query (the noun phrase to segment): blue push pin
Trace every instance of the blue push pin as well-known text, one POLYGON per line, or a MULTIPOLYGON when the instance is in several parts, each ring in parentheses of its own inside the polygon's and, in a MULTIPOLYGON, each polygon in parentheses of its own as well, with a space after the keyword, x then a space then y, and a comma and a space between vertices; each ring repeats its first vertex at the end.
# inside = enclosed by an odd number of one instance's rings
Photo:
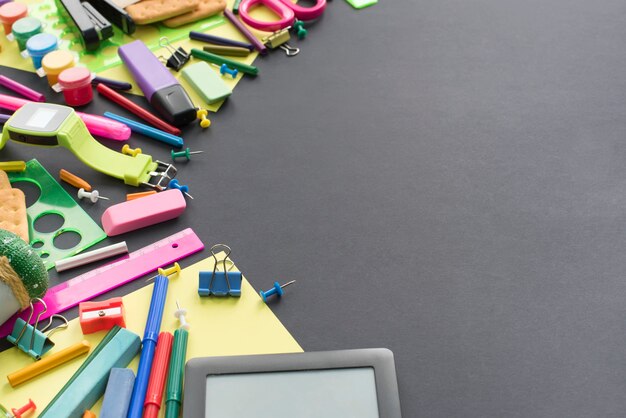
POLYGON ((283 288, 294 283, 295 283, 296 279, 286 283, 281 286, 278 282, 274 282, 273 288, 265 292, 261 290, 259 293, 263 301, 263 302, 267 303, 267 299, 275 294, 277 297, 281 297, 284 293, 283 288))
POLYGON ((186 185, 180 185, 178 181, 179 180, 173 179, 169 182, 168 188, 171 189, 177 189, 179 190, 187 196, 192 199, 194 198, 188 193, 189 189, 190 188, 186 185))
POLYGON ((236 69, 230 69, 226 64, 222 64, 220 68, 220 72, 222 76, 223 75, 227 73, 231 75, 233 79, 236 78, 238 74, 238 70, 236 69))

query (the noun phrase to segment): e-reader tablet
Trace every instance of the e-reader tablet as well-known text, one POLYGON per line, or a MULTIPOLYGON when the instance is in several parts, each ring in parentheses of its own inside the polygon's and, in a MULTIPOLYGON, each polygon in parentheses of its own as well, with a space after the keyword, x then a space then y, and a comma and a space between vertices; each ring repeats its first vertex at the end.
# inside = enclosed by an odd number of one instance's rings
POLYGON ((359 349, 351 350, 261 355, 196 358, 188 361, 185 371, 183 418, 401 418, 401 413, 393 353, 386 349, 359 349))

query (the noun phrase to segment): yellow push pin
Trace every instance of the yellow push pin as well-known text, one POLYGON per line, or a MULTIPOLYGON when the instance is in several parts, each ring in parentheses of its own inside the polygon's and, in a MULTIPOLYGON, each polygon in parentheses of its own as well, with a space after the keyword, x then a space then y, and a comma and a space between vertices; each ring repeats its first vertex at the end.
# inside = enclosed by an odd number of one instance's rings
POLYGON ((197 117, 200 121, 200 126, 203 128, 207 128, 211 125, 211 121, 207 118, 208 112, 206 109, 198 109, 197 112, 197 117))
POLYGON ((181 270, 180 265, 176 262, 175 262, 173 267, 167 269, 159 268, 158 269, 158 273, 159 275, 168 276, 168 277, 174 274, 180 274, 181 270))
POLYGON ((130 156, 135 157, 139 154, 142 154, 142 152, 141 148, 137 148, 133 149, 127 144, 125 144, 122 148, 122 153, 130 156))

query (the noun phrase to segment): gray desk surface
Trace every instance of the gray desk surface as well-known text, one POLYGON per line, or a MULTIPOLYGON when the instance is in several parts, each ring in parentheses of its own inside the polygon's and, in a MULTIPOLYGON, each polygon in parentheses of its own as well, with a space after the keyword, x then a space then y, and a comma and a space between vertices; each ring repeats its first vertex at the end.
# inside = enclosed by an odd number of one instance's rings
MULTIPOLYGON (((274 280, 299 280, 272 308, 306 351, 386 346, 395 352, 404 417, 622 417, 626 408, 626 115, 626 4, 618 0, 493 0, 385 1, 360 13, 335 0, 304 42, 301 55, 290 59, 278 52, 259 61, 261 77, 243 80, 206 133, 193 126, 184 133, 189 147, 206 151, 188 164, 179 163, 181 182, 189 184, 195 199, 181 219, 124 236, 133 249, 191 225, 207 244, 226 242, 234 249, 233 258, 257 288, 268 288, 274 280)), ((2 160, 38 157, 51 172, 68 167, 97 185, 102 194, 119 201, 128 190, 117 182, 89 170, 63 149, 51 152, 10 143, 1 154, 2 160)), ((130 144, 163 159, 169 149, 136 136, 130 144)), ((3 68, 2 72, 41 88, 45 82, 3 68)), ((85 109, 96 114, 113 107, 100 98, 85 109)), ((107 205, 102 203, 86 209, 97 219, 107 205)), ((121 290, 126 293, 141 284, 136 283, 121 290)))

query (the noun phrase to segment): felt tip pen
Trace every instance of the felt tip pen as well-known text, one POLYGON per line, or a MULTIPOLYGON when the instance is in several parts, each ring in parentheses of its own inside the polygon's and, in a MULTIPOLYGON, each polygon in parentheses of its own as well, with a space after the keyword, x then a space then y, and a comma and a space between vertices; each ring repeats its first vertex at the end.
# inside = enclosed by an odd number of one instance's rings
POLYGON ((11 116, 11 115, 4 114, 0 114, 0 124, 4 124, 11 116))
MULTIPOLYGON (((90 133, 97 136, 108 139, 120 141, 125 141, 130 137, 131 131, 128 126, 101 116, 94 115, 80 112, 75 113, 82 119, 90 133)), ((30 101, 16 97, 0 94, 0 108, 2 108, 15 111, 30 101)))
POLYGON ((258 75, 259 71, 257 67, 250 65, 244 64, 209 52, 203 51, 192 47, 191 51, 191 55, 195 58, 210 62, 219 65, 226 64, 228 67, 236 69, 241 72, 247 74, 254 76, 258 75))
POLYGON ((161 332, 159 336, 148 386, 144 406, 144 413, 143 418, 157 418, 161 406, 165 384, 169 367, 173 339, 173 335, 168 332, 161 332))
POLYGON ((228 19, 254 46, 258 50, 260 54, 264 55, 268 53, 268 49, 238 18, 232 11, 227 8, 224 10, 224 14, 228 19))
POLYGON ((120 90, 124 91, 133 89, 130 83, 101 77, 97 76, 92 79, 91 84, 96 87, 99 84, 104 84, 113 89, 120 90))
POLYGON ((181 135, 181 130, 158 118, 154 114, 138 105, 105 84, 98 84, 96 88, 98 93, 139 117, 141 118, 155 127, 176 136, 181 135))
POLYGON ((26 86, 3 75, 0 75, 0 85, 17 93, 30 100, 38 102, 44 102, 45 98, 43 94, 33 90, 26 86))
POLYGON ((162 275, 156 275, 148 316, 147 318, 137 374, 131 397, 127 418, 142 418, 143 411, 147 388, 155 352, 158 336, 160 330, 169 281, 167 277, 162 275))
POLYGON ((103 116, 124 124, 128 126, 132 131, 149 137, 177 148, 183 147, 184 143, 183 138, 168 133, 152 127, 118 115, 110 112, 105 112, 103 116))
POLYGON ((174 334, 174 339, 167 383, 165 402, 166 411, 165 412, 165 418, 179 418, 182 401, 184 370, 185 365, 188 337, 188 331, 179 327, 174 334))
POLYGON ((254 50, 254 45, 247 43, 237 41, 217 36, 194 31, 190 31, 189 34, 190 39, 218 45, 237 47, 244 48, 250 51, 254 50))

